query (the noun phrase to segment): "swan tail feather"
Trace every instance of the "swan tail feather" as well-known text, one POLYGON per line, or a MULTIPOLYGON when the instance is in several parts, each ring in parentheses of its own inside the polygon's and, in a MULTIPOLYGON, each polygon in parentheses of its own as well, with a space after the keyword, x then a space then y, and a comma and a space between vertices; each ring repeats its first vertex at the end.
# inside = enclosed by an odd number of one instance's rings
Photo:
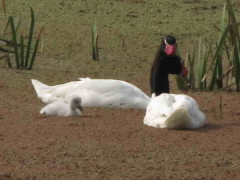
POLYGON ((31 80, 34 88, 38 96, 40 96, 46 92, 46 90, 47 92, 50 86, 47 85, 42 83, 39 81, 33 79, 31 80))
POLYGON ((52 96, 49 92, 53 90, 53 86, 49 86, 40 82, 40 81, 32 79, 32 81, 31 79, 34 88, 37 94, 38 98, 39 98, 43 101, 41 102, 48 103, 52 102, 56 99, 53 100, 52 96))
POLYGON ((80 81, 91 80, 91 78, 87 77, 85 78, 78 78, 80 81))
POLYGON ((40 114, 45 114, 45 108, 43 108, 40 110, 40 114))

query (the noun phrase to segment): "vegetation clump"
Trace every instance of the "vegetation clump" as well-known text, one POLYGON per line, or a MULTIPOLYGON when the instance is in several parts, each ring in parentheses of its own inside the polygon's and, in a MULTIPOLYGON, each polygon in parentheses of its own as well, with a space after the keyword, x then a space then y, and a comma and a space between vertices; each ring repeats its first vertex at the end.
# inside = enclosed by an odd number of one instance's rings
POLYGON ((211 91, 216 88, 226 90, 231 89, 234 87, 236 91, 240 91, 240 40, 239 23, 237 23, 234 9, 233 5, 230 0, 226 0, 223 10, 223 13, 221 21, 220 28, 215 27, 218 32, 219 30, 219 37, 215 50, 213 47, 214 45, 206 41, 202 42, 203 41, 199 40, 198 52, 195 47, 191 55, 187 53, 187 58, 186 58, 190 71, 187 82, 181 77, 177 77, 177 83, 179 88, 183 90, 185 89, 209 90, 211 91), (228 19, 226 24, 226 10, 227 12, 227 19, 228 19))
MULTIPOLYGON (((43 27, 41 27, 36 37, 35 43, 33 46, 34 40, 33 42, 33 37, 35 22, 35 17, 34 12, 32 8, 30 8, 31 16, 31 21, 28 34, 27 37, 28 39, 26 44, 25 45, 24 38, 24 32, 19 33, 19 28, 21 24, 21 20, 20 19, 16 25, 13 16, 9 16, 8 19, 3 35, 3 37, 0 37, 0 53, 4 55, 0 57, 2 59, 6 58, 5 59, 8 65, 8 67, 12 68, 13 67, 10 56, 10 53, 14 54, 15 63, 16 69, 19 69, 32 70, 34 63, 37 51, 39 45, 40 37, 43 31, 43 27), (10 36, 11 40, 9 40, 4 37, 6 34, 9 27, 10 25, 10 36)), ((5 0, 2 0, 2 5, 3 11, 5 14, 6 10, 5 0)))

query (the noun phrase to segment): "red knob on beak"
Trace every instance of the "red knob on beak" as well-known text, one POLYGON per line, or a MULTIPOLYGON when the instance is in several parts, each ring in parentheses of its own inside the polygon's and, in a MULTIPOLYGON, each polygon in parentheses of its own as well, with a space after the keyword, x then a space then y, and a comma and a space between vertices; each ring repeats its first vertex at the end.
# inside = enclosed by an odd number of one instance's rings
POLYGON ((165 47, 165 53, 168 55, 175 55, 176 53, 176 45, 170 45, 166 44, 165 47))

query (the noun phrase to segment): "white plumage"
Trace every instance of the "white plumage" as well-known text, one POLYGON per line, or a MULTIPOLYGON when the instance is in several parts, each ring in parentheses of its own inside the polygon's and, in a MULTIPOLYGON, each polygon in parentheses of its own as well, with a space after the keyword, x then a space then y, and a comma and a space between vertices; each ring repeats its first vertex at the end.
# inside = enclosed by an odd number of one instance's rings
POLYGON ((32 83, 38 96, 44 103, 49 103, 54 102, 58 100, 64 100, 73 95, 79 95, 82 99, 82 107, 106 107, 125 108, 146 109, 149 103, 151 98, 146 95, 145 93, 135 86, 131 84, 124 81, 108 79, 100 79, 80 78, 80 81, 75 81, 64 84, 53 86, 49 86, 42 83, 36 80, 32 80, 32 83))
MULTIPOLYGON (((100 79, 80 78, 80 81, 75 81, 64 84, 53 86, 46 85, 36 80, 32 80, 33 85, 39 98, 45 103, 51 103, 42 109, 56 109, 50 111, 55 113, 55 115, 62 115, 57 109, 70 106, 65 104, 71 96, 81 96, 81 105, 84 107, 106 107, 125 108, 146 109, 146 114, 144 120, 144 124, 154 127, 176 129, 190 129, 199 128, 203 126, 206 120, 204 113, 200 111, 197 102, 191 97, 186 95, 162 94, 156 97, 153 94, 152 99, 145 94, 145 93, 135 86, 129 83, 120 80, 104 79, 100 79)), ((73 114, 71 110, 71 114, 73 114)))
POLYGON ((148 125, 149 126, 161 128, 178 129, 192 129, 199 128, 203 126, 206 120, 204 113, 200 111, 198 105, 194 99, 189 96, 180 94, 179 95, 169 94, 165 94, 165 93, 155 97, 153 95, 148 107, 147 106, 146 114, 144 120, 144 124, 148 125))
POLYGON ((81 111, 82 109, 81 104, 82 100, 81 97, 74 95, 76 96, 69 97, 69 99, 67 100, 62 100, 64 99, 58 100, 56 101, 48 104, 40 110, 40 114, 52 115, 61 116, 79 116, 81 115, 81 111))

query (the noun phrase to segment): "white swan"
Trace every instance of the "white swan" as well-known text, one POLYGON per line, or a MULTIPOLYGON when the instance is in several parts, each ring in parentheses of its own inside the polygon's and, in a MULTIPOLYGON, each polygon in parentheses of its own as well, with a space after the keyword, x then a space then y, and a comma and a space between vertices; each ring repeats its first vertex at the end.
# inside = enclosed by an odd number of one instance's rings
POLYGON ((75 95, 71 97, 70 96, 68 100, 58 100, 49 104, 48 104, 40 110, 40 114, 52 115, 61 116, 80 116, 81 114, 82 108, 81 104, 82 100, 81 97, 75 95))
POLYGON ((32 79, 32 83, 39 98, 45 103, 49 103, 54 102, 58 100, 63 100, 73 95, 79 95, 82 99, 82 107, 108 107, 123 108, 127 108, 146 109, 151 99, 145 93, 135 86, 129 83, 122 81, 118 80, 106 79, 100 79, 80 78, 80 81, 75 81, 64 84, 53 86, 49 86, 42 83, 36 80, 32 79))
POLYGON ((147 106, 146 114, 144 120, 144 124, 154 127, 174 129, 192 129, 199 128, 203 126, 206 120, 204 113, 200 111, 198 105, 194 99, 189 96, 180 94, 181 95, 169 94, 164 93, 156 97, 153 95, 148 107, 147 106))

